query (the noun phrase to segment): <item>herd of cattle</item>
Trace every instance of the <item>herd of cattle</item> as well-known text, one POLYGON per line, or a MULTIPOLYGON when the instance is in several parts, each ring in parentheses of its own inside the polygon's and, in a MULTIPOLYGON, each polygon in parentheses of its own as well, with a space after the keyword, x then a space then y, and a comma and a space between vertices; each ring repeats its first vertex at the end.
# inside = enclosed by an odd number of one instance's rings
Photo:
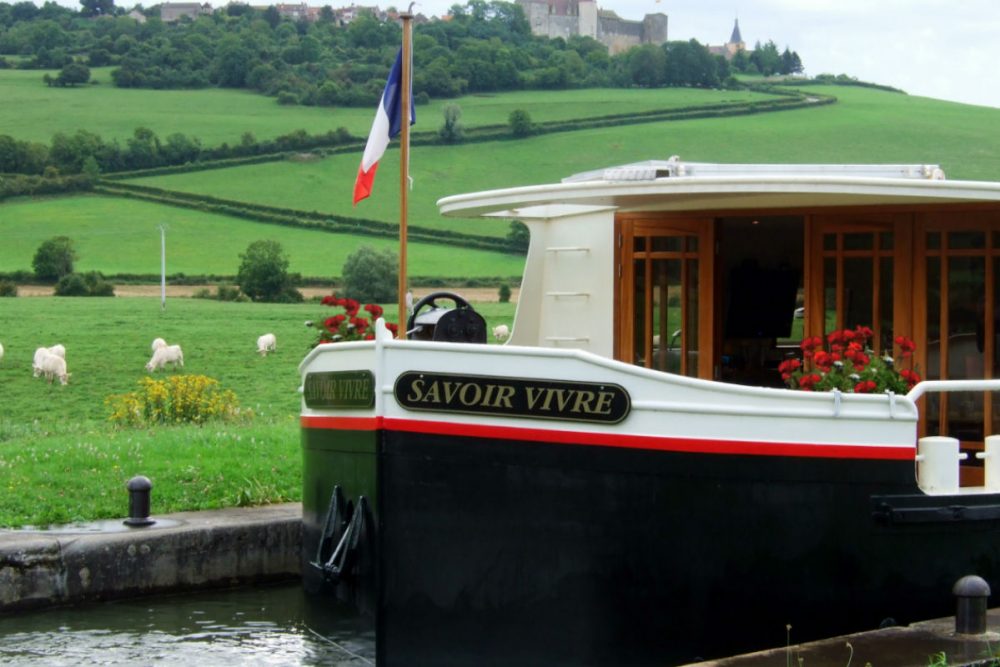
MULTIPOLYGON (((62 385, 66 385, 71 374, 67 370, 65 345, 57 344, 52 346, 37 348, 33 358, 32 369, 34 377, 43 377, 51 383, 57 379, 62 385)), ((168 363, 175 368, 184 366, 183 352, 180 345, 168 345, 163 338, 155 338, 151 345, 152 357, 145 366, 147 371, 153 372, 159 369, 165 369, 168 363)), ((263 356, 276 350, 276 337, 272 332, 260 336, 257 340, 257 352, 263 356)), ((4 347, 0 342, 0 363, 4 356, 4 347)))

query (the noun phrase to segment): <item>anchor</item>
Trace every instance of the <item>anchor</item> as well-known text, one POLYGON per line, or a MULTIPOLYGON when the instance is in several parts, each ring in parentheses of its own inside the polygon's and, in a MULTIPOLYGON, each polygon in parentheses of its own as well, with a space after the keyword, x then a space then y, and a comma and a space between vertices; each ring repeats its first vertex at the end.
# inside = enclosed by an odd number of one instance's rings
POLYGON ((368 509, 368 500, 363 496, 359 496, 356 505, 344 499, 340 486, 334 488, 323 524, 315 560, 309 562, 310 566, 321 572, 326 583, 336 585, 351 572, 356 560, 362 535, 366 528, 368 509))

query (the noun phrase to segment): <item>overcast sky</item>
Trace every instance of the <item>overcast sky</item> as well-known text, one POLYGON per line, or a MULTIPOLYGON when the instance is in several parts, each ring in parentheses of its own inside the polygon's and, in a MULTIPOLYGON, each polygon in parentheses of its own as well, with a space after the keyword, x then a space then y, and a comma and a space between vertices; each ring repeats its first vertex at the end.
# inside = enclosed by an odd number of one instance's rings
MULTIPOLYGON (((808 75, 845 73, 858 78, 900 88, 911 94, 1000 108, 1000 0, 598 0, 598 7, 615 11, 623 18, 637 20, 647 13, 667 13, 670 40, 695 38, 703 44, 720 45, 729 39, 736 16, 748 49, 757 41, 773 40, 781 51, 787 46, 799 54, 808 75)), ((413 11, 431 15, 446 13, 455 0, 419 0, 413 11)), ((409 5, 403 0, 395 5, 401 9, 409 5)), ((327 4, 316 0, 309 0, 311 4, 327 4)), ((357 0, 360 5, 371 0, 357 0)))

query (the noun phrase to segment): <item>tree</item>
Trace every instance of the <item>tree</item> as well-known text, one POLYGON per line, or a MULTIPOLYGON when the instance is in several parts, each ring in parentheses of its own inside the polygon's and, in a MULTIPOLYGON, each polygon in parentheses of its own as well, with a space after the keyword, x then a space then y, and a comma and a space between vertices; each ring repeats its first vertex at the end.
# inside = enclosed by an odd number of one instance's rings
POLYGON ((439 136, 445 141, 451 143, 456 143, 461 141, 464 136, 464 126, 460 119, 462 114, 460 106, 453 103, 448 103, 443 108, 444 123, 439 130, 439 136))
POLYGON ((236 282, 244 294, 254 301, 275 302, 301 301, 302 297, 292 284, 292 277, 288 272, 289 260, 279 242, 272 240, 259 240, 250 244, 240 256, 241 261, 236 278, 236 282))
POLYGON ((373 247, 363 245, 347 257, 342 272, 345 296, 364 303, 386 303, 395 300, 398 284, 398 259, 395 253, 387 249, 376 251, 373 247))
POLYGON ((522 138, 531 134, 532 130, 532 122, 529 113, 522 109, 514 109, 509 116, 509 124, 512 133, 515 137, 522 138))
POLYGON ((517 220, 511 221, 509 230, 506 239, 511 248, 521 251, 526 252, 528 249, 530 241, 530 232, 525 224, 517 220))
POLYGON ((74 62, 70 62, 63 67, 56 79, 55 83, 60 86, 73 86, 87 83, 90 79, 91 74, 89 68, 81 63, 74 62))
POLYGON ((43 242, 37 250, 33 259, 32 265, 37 279, 44 282, 54 282, 72 273, 77 256, 71 239, 65 236, 57 236, 43 242))
POLYGON ((80 14, 87 17, 107 15, 112 15, 115 9, 114 0, 79 0, 81 7, 80 14))

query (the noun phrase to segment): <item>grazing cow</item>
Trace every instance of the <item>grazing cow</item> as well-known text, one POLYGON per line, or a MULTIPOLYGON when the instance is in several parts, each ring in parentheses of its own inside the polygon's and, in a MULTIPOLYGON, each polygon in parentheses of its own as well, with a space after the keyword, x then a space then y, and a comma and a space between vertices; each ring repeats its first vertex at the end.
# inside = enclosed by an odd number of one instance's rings
POLYGON ((41 362, 41 370, 50 385, 57 377, 61 385, 67 385, 69 376, 65 359, 54 354, 46 354, 41 362))
POLYGON ((262 356, 266 356, 268 352, 272 352, 276 351, 276 336, 272 333, 268 333, 260 336, 257 340, 257 350, 262 356))
POLYGON ((493 327, 493 334, 495 339, 500 342, 505 341, 509 337, 510 331, 508 326, 504 324, 493 327))
POLYGON ((34 354, 32 368, 34 377, 39 377, 42 373, 42 363, 47 356, 52 356, 48 347, 38 347, 34 354))
POLYGON ((155 349, 152 357, 145 367, 147 371, 151 372, 161 368, 165 368, 167 363, 173 364, 175 368, 179 366, 183 367, 184 363, 183 358, 183 353, 179 345, 170 345, 155 349))

